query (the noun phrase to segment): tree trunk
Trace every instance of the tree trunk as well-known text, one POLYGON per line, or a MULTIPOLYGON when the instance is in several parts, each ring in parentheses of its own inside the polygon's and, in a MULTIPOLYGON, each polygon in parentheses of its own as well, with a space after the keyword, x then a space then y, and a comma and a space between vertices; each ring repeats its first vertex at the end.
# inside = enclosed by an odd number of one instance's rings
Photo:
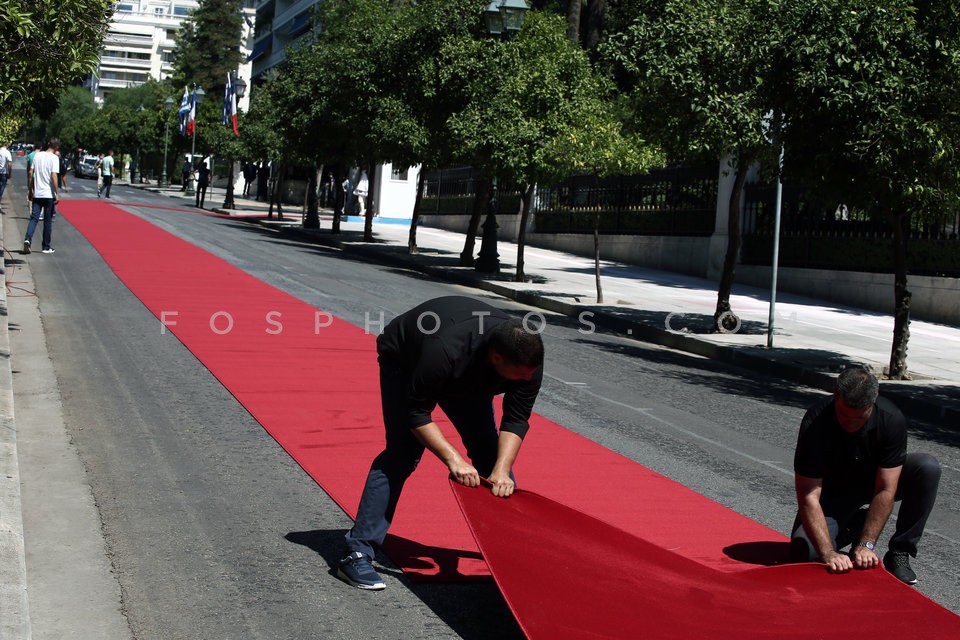
POLYGON ((521 195, 521 211, 517 244, 517 257, 515 278, 515 282, 525 282, 524 263, 524 253, 526 232, 530 211, 533 192, 535 185, 530 182, 524 189, 521 195))
POLYGON ((303 226, 307 229, 320 229, 317 191, 319 180, 317 166, 315 162, 313 168, 310 174, 310 178, 308 184, 306 197, 307 201, 306 215, 303 226))
POLYGON ((893 339, 889 366, 888 377, 894 380, 911 380, 907 367, 907 351, 909 338, 910 306, 912 295, 907 288, 907 241, 909 232, 910 214, 900 215, 890 213, 888 217, 892 224, 894 231, 894 289, 895 299, 893 339))
POLYGON ((568 0, 567 5, 567 38, 573 42, 578 43, 579 41, 582 4, 583 0, 568 0))
POLYGON ((376 166, 372 157, 368 157, 368 187, 364 226, 364 234, 363 238, 364 242, 373 242, 372 224, 375 213, 376 166))
POLYGON ((597 304, 603 304, 603 296, 600 272, 600 236, 599 232, 600 220, 600 212, 598 210, 595 216, 594 237, 595 278, 597 293, 597 304))
POLYGON ((585 30, 583 36, 583 45, 586 50, 593 52, 596 48, 603 34, 607 8, 607 0, 589 0, 587 7, 587 14, 585 22, 585 30))
POLYGON ((334 180, 333 206, 334 210, 332 229, 332 234, 339 234, 343 212, 343 208, 346 197, 346 192, 341 185, 342 177, 340 173, 340 165, 336 164, 331 170, 334 180))
POLYGON ((464 248, 461 253, 459 262, 460 266, 471 267, 475 265, 474 249, 476 236, 479 225, 489 198, 491 186, 491 180, 487 177, 483 177, 478 180, 472 214, 467 229, 464 248))
POLYGON ((740 223, 740 205, 742 192, 751 160, 741 155, 737 160, 734 184, 729 201, 728 224, 728 243, 718 290, 717 304, 714 315, 714 332, 729 332, 736 331, 740 323, 739 319, 732 311, 730 303, 730 297, 735 278, 735 271, 741 244, 740 223))
POLYGON ((414 254, 418 253, 417 239, 416 239, 425 180, 428 169, 427 165, 421 165, 418 176, 417 189, 413 211, 408 237, 408 254, 414 254))

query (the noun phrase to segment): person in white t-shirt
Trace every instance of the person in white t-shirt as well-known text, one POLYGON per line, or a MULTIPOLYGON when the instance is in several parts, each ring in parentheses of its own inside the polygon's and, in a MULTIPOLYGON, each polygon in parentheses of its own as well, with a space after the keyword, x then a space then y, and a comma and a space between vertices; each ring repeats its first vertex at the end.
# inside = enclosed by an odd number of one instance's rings
POLYGON ((47 145, 46 150, 35 154, 33 161, 28 171, 28 200, 32 202, 31 215, 24 240, 23 253, 30 254, 32 237, 41 218, 43 222, 42 253, 49 254, 54 253, 51 242, 54 206, 59 202, 59 182, 60 160, 56 153, 59 149, 59 139, 51 138, 47 145))
POLYGON ((1 200, 5 190, 7 182, 12 172, 12 156, 5 144, 0 143, 0 198, 1 200))

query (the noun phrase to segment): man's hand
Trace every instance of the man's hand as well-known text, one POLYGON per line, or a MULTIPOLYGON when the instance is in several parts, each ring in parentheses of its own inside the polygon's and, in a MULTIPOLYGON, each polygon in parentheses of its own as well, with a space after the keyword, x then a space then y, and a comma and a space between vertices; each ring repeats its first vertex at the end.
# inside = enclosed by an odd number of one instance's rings
POLYGON ((858 546, 854 548, 853 555, 853 565, 858 569, 871 569, 879 566, 880 561, 875 552, 864 547, 858 546))
POLYGON ((828 555, 823 558, 823 561, 826 565, 829 573, 847 573, 854 567, 853 562, 849 556, 832 550, 828 555))
POLYGON ((479 473, 474 467, 458 456, 457 459, 448 463, 448 467, 451 476, 458 483, 468 487, 478 487, 480 483, 479 473))
POLYGON ((492 483, 491 492, 498 497, 506 498, 513 494, 515 487, 515 483, 508 473, 499 473, 495 470, 488 479, 492 483))

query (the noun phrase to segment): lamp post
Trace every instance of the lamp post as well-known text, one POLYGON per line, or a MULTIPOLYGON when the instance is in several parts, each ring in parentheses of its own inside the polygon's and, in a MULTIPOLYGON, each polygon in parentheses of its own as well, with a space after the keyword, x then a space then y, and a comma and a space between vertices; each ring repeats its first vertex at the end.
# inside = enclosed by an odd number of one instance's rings
MULTIPOLYGON (((229 158, 229 168, 227 185, 225 199, 223 206, 224 209, 231 209, 235 208, 234 195, 234 160, 229 158)), ((244 96, 247 85, 242 79, 235 79, 234 84, 237 99, 241 98, 244 96)))
MULTIPOLYGON (((483 13, 484 22, 487 33, 494 37, 512 38, 521 29, 528 6, 526 0, 493 0, 487 6, 483 13)), ((476 272, 487 273, 499 273, 500 269, 497 248, 498 237, 496 217, 498 205, 499 187, 496 175, 492 178, 486 218, 484 222, 480 249, 475 267, 476 272)))
POLYGON ((169 116, 174 104, 173 98, 168 96, 164 102, 166 114, 163 163, 161 181, 161 187, 169 187, 167 169, 167 158, 169 134, 169 116))
MULTIPOLYGON (((140 151, 141 147, 138 134, 138 137, 136 151, 136 157, 130 171, 130 178, 131 184, 136 184, 141 182, 140 177, 140 151)), ((138 112, 138 119, 141 120, 140 125, 143 126, 142 119, 143 113, 145 110, 143 104, 140 104, 136 111, 138 112)))
MULTIPOLYGON (((194 127, 192 137, 191 155, 190 160, 192 169, 194 165, 194 161, 196 145, 196 141, 198 133, 198 119, 196 116, 199 114, 194 114, 194 127)), ((198 111, 200 105, 205 97, 205 93, 201 87, 194 84, 195 102, 198 111)), ((190 181, 192 187, 193 183, 192 171, 190 181)), ((192 188, 187 190, 187 193, 192 193, 192 188)))

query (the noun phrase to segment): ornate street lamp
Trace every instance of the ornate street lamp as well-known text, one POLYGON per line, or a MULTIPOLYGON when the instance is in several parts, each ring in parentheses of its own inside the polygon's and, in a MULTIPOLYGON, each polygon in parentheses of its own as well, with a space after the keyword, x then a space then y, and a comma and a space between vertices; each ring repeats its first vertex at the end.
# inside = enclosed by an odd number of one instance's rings
MULTIPOLYGON (((486 29, 491 36, 510 38, 520 31, 529 6, 525 0, 492 0, 483 12, 483 17, 486 29)), ((476 271, 484 273, 499 273, 500 267, 497 246, 499 226, 496 221, 497 205, 499 187, 496 175, 491 179, 491 188, 486 219, 483 224, 481 246, 475 266, 476 271)))
POLYGON ((174 104, 173 98, 168 96, 164 103, 166 114, 165 134, 164 143, 164 154, 161 181, 161 187, 165 187, 169 186, 167 170, 167 158, 169 134, 169 116, 174 104))
MULTIPOLYGON (((234 160, 229 159, 229 169, 226 194, 223 209, 231 209, 235 208, 234 195, 234 160)), ((247 86, 246 82, 241 79, 236 79, 234 83, 237 99, 244 97, 247 86)))

